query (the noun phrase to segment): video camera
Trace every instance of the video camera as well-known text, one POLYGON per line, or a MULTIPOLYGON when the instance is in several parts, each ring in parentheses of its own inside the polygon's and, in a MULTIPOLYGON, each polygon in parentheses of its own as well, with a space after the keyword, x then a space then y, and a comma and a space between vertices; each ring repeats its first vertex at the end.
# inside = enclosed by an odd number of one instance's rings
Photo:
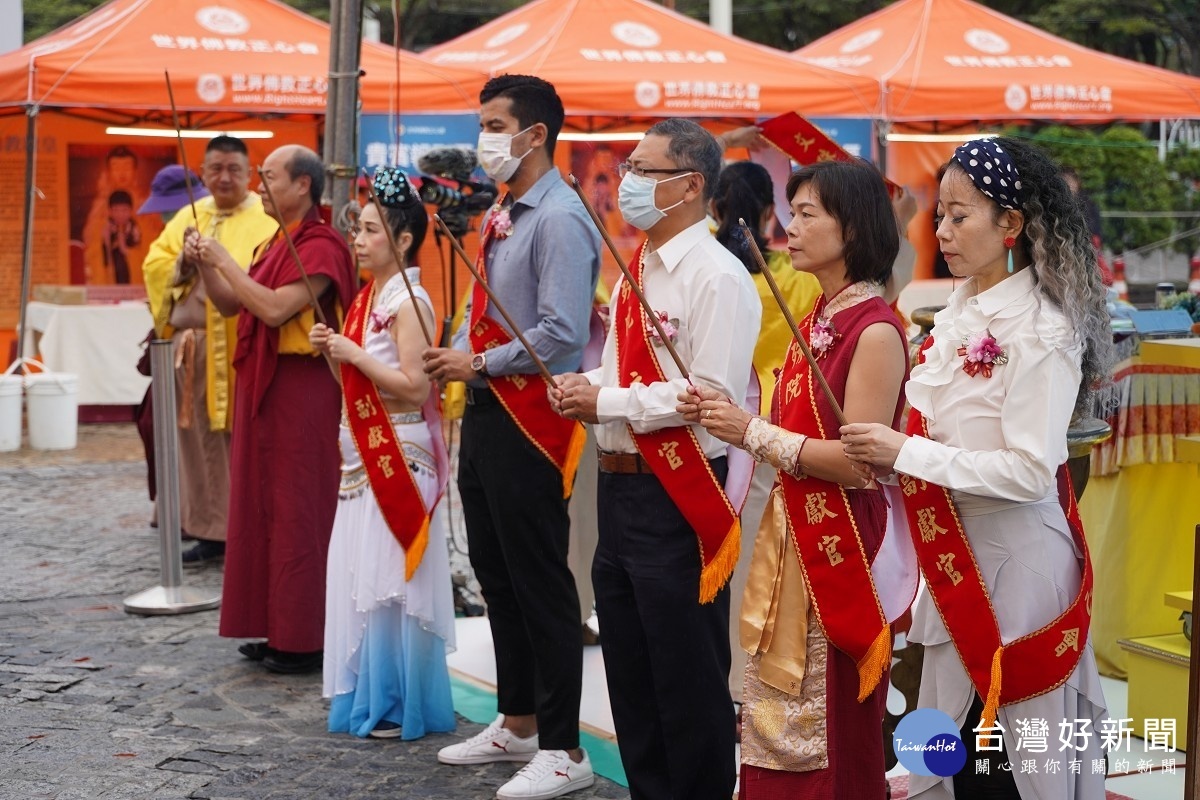
POLYGON ((488 209, 495 201, 498 193, 495 185, 471 180, 471 176, 478 163, 474 150, 463 147, 444 147, 431 150, 419 158, 417 164, 423 175, 413 176, 412 181, 423 201, 438 207, 440 215, 452 233, 457 237, 464 236, 471 226, 470 218, 488 209))

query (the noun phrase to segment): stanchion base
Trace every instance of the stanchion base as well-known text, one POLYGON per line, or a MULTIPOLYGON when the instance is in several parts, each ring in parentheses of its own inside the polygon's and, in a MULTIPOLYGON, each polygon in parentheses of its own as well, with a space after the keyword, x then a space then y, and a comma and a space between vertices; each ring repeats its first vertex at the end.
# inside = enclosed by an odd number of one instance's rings
POLYGON ((214 609, 220 607, 221 595, 219 591, 215 594, 210 590, 187 587, 165 587, 160 585, 138 593, 127 598, 123 602, 124 610, 129 613, 147 615, 174 615, 214 609))

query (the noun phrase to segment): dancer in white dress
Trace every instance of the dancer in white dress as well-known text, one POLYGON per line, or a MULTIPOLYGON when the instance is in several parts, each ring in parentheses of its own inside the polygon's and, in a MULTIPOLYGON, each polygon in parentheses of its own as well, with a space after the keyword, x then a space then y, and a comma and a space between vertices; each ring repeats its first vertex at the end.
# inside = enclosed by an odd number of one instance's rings
POLYGON ((309 340, 340 366, 344 403, 341 430, 342 467, 338 506, 328 554, 323 695, 331 699, 329 730, 371 737, 416 739, 428 732, 451 731, 455 725, 446 659, 454 644, 454 615, 442 499, 448 472, 439 418, 419 356, 426 345, 418 313, 434 331, 432 307, 416 267, 406 268, 411 295, 391 251, 384 225, 390 225, 403 264, 418 250, 427 229, 427 214, 416 192, 399 169, 383 168, 375 174, 375 188, 385 209, 383 220, 372 204, 363 210, 355 246, 360 266, 372 275, 348 313, 343 336, 318 323, 309 340))
POLYGON ((939 187, 937 238, 951 272, 967 279, 936 316, 931 341, 906 388, 909 403, 921 417, 908 436, 875 424, 850 424, 841 429, 846 454, 881 473, 898 472, 927 586, 917 605, 909 638, 926 646, 918 707, 941 709, 957 723, 967 751, 966 766, 955 776, 910 776, 910 798, 1101 800, 1105 797, 1102 740, 1105 704, 1088 632, 1092 586, 1086 547, 1063 466, 1067 458, 1066 432, 1074 409, 1088 408, 1091 390, 1106 377, 1112 348, 1103 291, 1084 217, 1051 160, 1032 145, 1008 139, 971 141, 956 150, 939 187), (992 718, 1003 729, 1001 754, 976 748, 976 728, 988 728, 992 718), (1039 754, 1017 743, 1038 721, 1048 725, 1049 752, 1039 754), (988 774, 977 768, 977 760, 988 761, 988 774))

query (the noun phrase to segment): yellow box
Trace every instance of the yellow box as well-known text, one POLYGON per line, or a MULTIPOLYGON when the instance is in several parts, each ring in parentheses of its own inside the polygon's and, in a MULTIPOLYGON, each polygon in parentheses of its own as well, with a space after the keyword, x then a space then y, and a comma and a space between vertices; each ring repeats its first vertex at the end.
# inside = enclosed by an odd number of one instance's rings
POLYGON ((87 301, 87 286, 38 284, 32 287, 32 294, 33 300, 57 305, 84 305, 87 301))
POLYGON ((1150 340, 1145 340, 1140 343, 1139 355, 1143 362, 1172 366, 1187 367, 1200 369, 1200 336, 1190 338, 1150 340))
POLYGON ((1189 435, 1185 436, 1177 436, 1174 441, 1174 453, 1176 461, 1182 463, 1200 463, 1200 435, 1189 435))
POLYGON ((1166 592, 1164 602, 1168 607, 1178 609, 1182 611, 1192 611, 1194 602, 1192 591, 1180 591, 1176 592, 1166 592))
POLYGON ((1176 727, 1176 748, 1186 749, 1190 643, 1181 633, 1119 640, 1120 647, 1128 652, 1128 705, 1127 716, 1133 719, 1132 727, 1134 735, 1145 738, 1145 719, 1174 719, 1176 727))

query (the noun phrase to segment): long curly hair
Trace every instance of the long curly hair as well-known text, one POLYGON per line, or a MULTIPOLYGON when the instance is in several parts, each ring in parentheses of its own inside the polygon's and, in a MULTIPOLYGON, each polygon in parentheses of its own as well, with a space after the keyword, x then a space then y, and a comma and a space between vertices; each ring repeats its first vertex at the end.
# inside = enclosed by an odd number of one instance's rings
MULTIPOLYGON (((1001 145, 1011 158, 1020 175, 1024 200, 1022 208, 1025 224, 1017 244, 1030 261, 1034 282, 1043 294, 1063 311, 1083 343, 1082 376, 1075 407, 1078 413, 1090 411, 1092 394, 1109 380, 1113 357, 1112 334, 1106 306, 1106 296, 1083 207, 1062 178, 1060 166, 1035 145, 1018 139, 998 137, 994 140, 1001 145)), ((948 170, 963 169, 953 158, 947 166, 948 170)), ((1004 210, 997 206, 997 215, 1004 210)))

